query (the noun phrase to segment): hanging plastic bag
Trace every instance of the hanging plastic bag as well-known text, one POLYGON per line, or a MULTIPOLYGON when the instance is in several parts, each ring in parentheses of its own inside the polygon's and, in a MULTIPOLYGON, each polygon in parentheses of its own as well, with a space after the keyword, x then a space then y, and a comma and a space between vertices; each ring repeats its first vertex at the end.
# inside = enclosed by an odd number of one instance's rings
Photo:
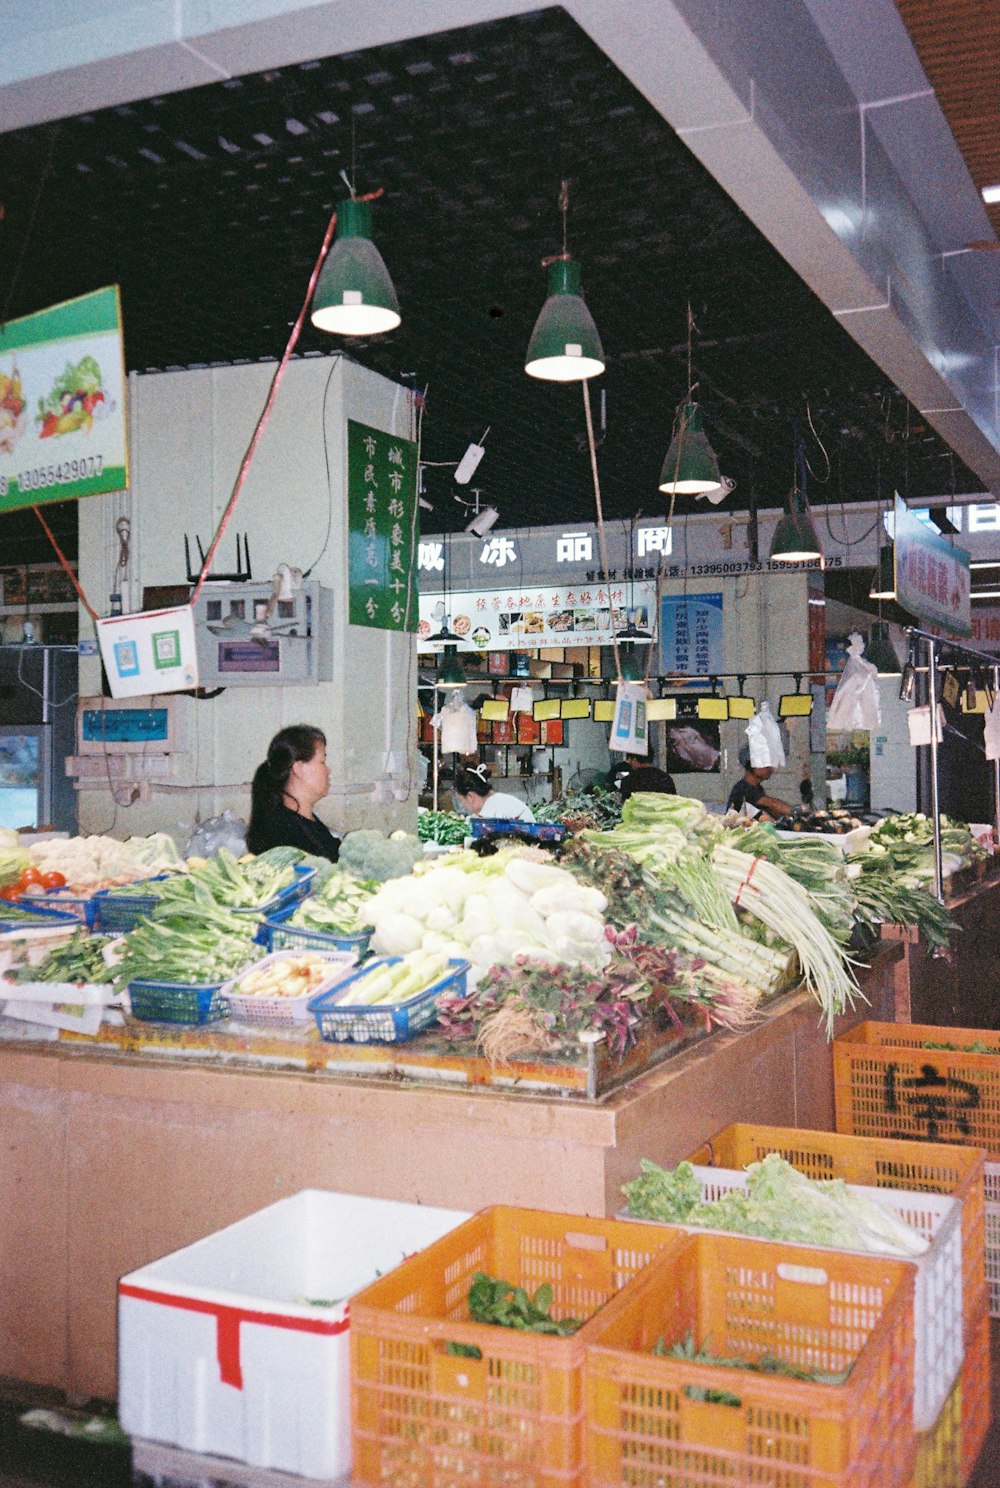
POLYGON ((227 808, 222 814, 206 820, 192 834, 183 853, 185 857, 199 856, 206 857, 217 855, 221 848, 226 847, 237 859, 247 853, 246 824, 227 808))
POLYGON ((512 690, 510 701, 510 712, 533 712, 534 702, 534 695, 530 686, 516 685, 512 690))
POLYGON ((1000 759, 1000 694, 996 694, 984 717, 984 738, 986 759, 992 761, 1000 759))
MULTIPOLYGON (((916 747, 930 745, 931 713, 929 704, 911 708, 907 716, 907 722, 910 745, 916 747)), ((943 709, 939 703, 936 708, 936 739, 939 744, 943 738, 944 720, 943 709)))
POLYGON ((768 701, 762 701, 757 712, 750 720, 746 730, 748 741, 750 765, 754 768, 782 768, 785 764, 785 755, 780 728, 772 713, 768 701))
POLYGON ((836 691, 827 713, 826 726, 828 731, 878 730, 881 723, 880 700, 877 678, 877 666, 863 658, 864 639, 858 632, 852 632, 848 645, 848 658, 838 683, 836 691))

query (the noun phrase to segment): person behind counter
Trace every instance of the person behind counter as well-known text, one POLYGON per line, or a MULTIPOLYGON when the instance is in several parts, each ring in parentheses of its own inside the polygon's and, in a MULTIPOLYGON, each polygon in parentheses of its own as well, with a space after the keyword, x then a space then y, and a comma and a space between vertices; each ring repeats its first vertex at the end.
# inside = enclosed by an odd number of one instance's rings
POLYGON ((248 849, 255 854, 277 846, 293 846, 309 854, 337 861, 340 842, 314 814, 314 805, 329 792, 330 774, 326 761, 326 737, 320 729, 306 725, 293 725, 280 730, 270 741, 266 759, 256 770, 252 786, 251 814, 247 835, 248 849))
POLYGON ((515 820, 532 823, 536 820, 528 806, 521 800, 513 795, 494 791, 490 783, 490 772, 484 764, 472 769, 461 767, 457 772, 453 792, 460 800, 463 807, 470 815, 488 819, 515 820))
POLYGON ((751 764, 747 745, 740 749, 740 761, 745 767, 743 778, 736 782, 730 792, 727 802, 727 810, 741 811, 744 804, 748 804, 776 819, 790 815, 793 809, 787 802, 764 793, 764 784, 774 774, 773 767, 755 767, 751 764))
POLYGON ((672 777, 643 756, 629 755, 626 761, 612 769, 610 780, 612 787, 618 790, 623 802, 635 793, 645 792, 677 794, 676 785, 672 777))

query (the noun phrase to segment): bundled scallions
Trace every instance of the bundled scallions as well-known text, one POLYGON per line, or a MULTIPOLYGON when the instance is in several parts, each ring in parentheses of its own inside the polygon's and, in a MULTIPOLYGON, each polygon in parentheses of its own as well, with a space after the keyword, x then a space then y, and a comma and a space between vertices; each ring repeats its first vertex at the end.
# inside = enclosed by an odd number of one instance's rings
POLYGON ((813 910, 808 893, 781 869, 761 858, 752 858, 721 843, 713 849, 712 861, 729 892, 736 908, 755 917, 784 941, 794 946, 803 976, 819 1003, 824 1015, 828 1037, 832 1037, 834 1018, 852 1005, 856 997, 863 997, 842 950, 813 910))

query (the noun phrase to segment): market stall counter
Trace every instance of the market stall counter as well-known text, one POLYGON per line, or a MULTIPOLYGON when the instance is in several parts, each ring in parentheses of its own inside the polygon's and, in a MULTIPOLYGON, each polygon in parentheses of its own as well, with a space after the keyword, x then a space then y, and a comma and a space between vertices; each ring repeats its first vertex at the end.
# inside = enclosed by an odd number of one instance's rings
MULTIPOLYGON (((884 941, 903 945, 903 954, 895 969, 896 985, 895 1016, 897 1021, 988 1029, 1000 1026, 1000 1001, 996 995, 1000 981, 1000 877, 988 876, 981 881, 960 888, 945 902, 948 910, 963 932, 953 937, 946 954, 932 955, 924 938, 913 928, 890 925, 881 928, 884 941)), ((989 875, 1000 867, 1000 859, 990 859, 989 875)))
MULTIPOLYGON (((113 1398, 116 1387, 116 1285, 120 1276, 303 1188, 321 1188, 469 1210, 503 1202, 608 1217, 620 1208, 622 1183, 635 1175, 641 1156, 672 1165, 725 1124, 744 1120, 831 1130, 833 1097, 830 1048, 812 995, 793 991, 777 999, 756 1025, 740 1034, 718 1031, 596 1102, 486 1087, 459 1090, 329 1073, 245 1067, 204 1057, 196 1060, 94 1049, 81 1042, 0 1044, 0 1121, 8 1136, 0 1152, 0 1189, 11 1198, 0 1211, 0 1252, 9 1259, 0 1304, 0 1374, 77 1395, 113 1398)), ((863 1018, 892 1019, 900 945, 882 945, 859 976, 866 1001, 835 1023, 839 1032, 863 1018)))

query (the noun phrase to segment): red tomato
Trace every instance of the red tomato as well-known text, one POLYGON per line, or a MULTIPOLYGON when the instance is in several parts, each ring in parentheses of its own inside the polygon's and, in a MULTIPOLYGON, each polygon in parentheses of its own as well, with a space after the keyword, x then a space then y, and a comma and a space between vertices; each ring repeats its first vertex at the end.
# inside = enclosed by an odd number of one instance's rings
POLYGON ((54 870, 43 873, 41 879, 42 886, 46 889, 55 889, 65 887, 66 883, 66 879, 63 874, 54 870))
POLYGON ((23 870, 18 881, 19 889, 22 891, 32 885, 42 885, 43 881, 43 876, 40 870, 32 865, 23 870))
POLYGON ((20 891, 16 884, 12 884, 0 889, 0 900, 7 902, 13 902, 19 897, 20 891))

